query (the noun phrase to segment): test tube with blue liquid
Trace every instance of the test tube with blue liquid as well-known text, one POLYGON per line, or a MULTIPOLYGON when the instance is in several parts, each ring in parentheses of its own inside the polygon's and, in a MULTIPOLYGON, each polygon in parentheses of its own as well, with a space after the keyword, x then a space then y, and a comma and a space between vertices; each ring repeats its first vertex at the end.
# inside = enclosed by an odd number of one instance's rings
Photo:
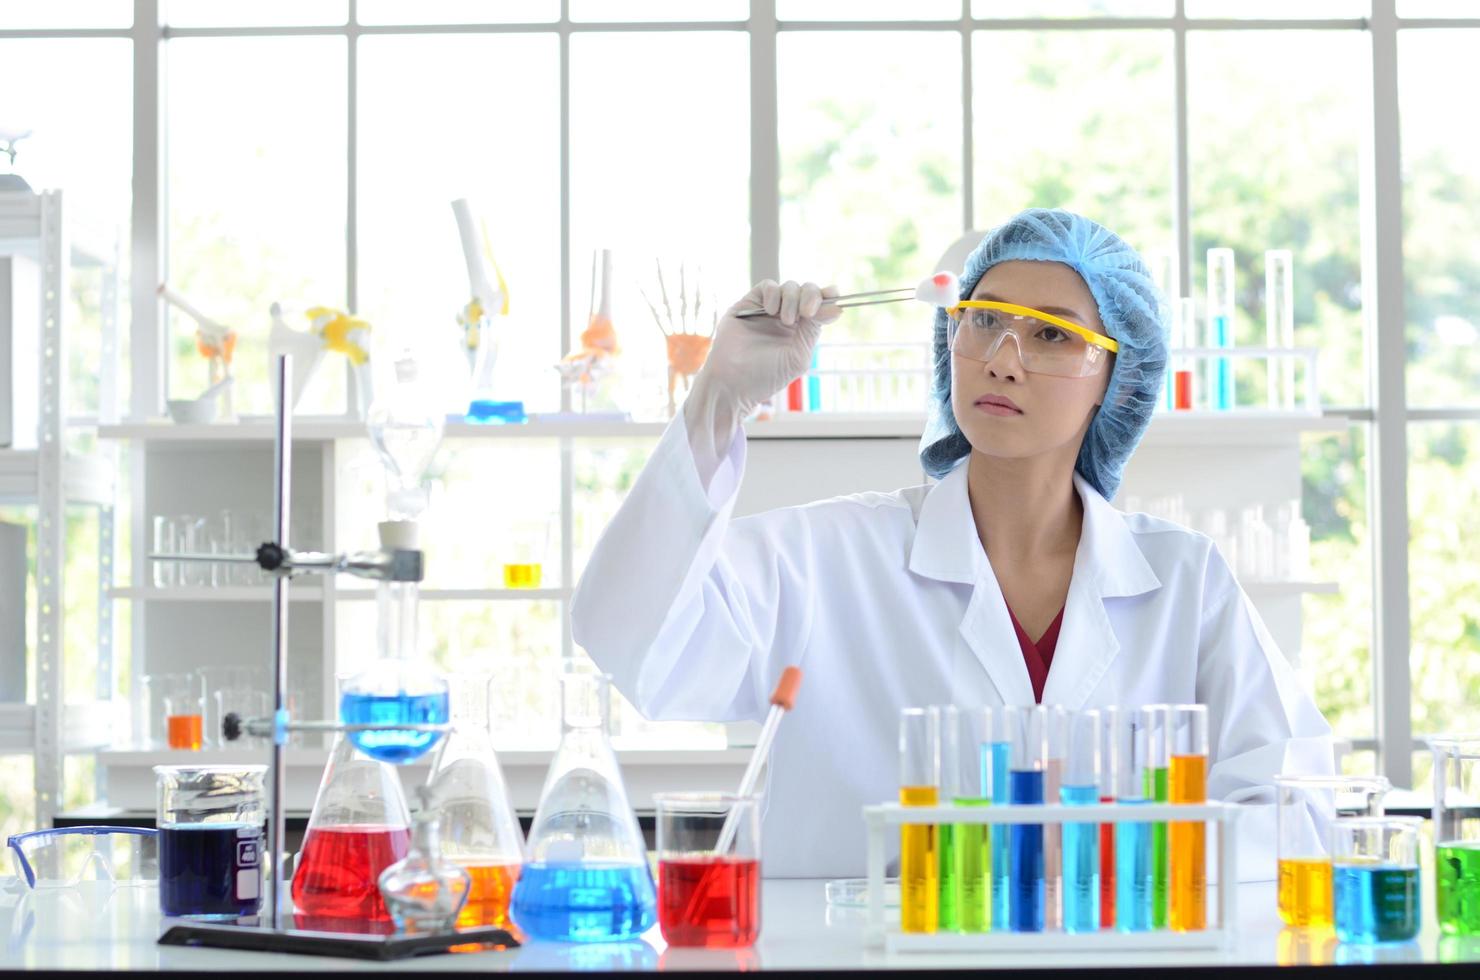
MULTIPOLYGON (((1208 347, 1224 349, 1234 347, 1234 251, 1227 248, 1214 248, 1207 251, 1208 324, 1209 338, 1208 347)), ((1229 411, 1234 406, 1234 384, 1231 359, 1214 355, 1208 362, 1209 408, 1219 411, 1229 411)))
MULTIPOLYGON (((981 750, 982 785, 991 787, 991 797, 994 805, 1003 806, 1010 803, 1011 733, 1009 708, 1001 707, 992 710, 985 720, 988 726, 988 735, 981 750)), ((1011 892, 1011 863, 1009 849, 1009 826, 994 823, 990 829, 991 859, 991 921, 995 930, 1008 929, 1011 892)))
MULTIPOLYGON (((1009 829, 1010 892, 1009 925, 1013 932, 1042 932, 1045 927, 1045 881, 1044 826, 1040 824, 1012 824, 1009 829)), ((1011 737, 1010 803, 1018 805, 1043 805, 1045 797, 1045 776, 1048 763, 1048 712, 1044 706, 1007 707, 1011 737)))
MULTIPOLYGON (((1094 932, 1100 929, 1099 886, 1099 828, 1097 824, 1086 822, 1065 822, 1062 826, 1062 927, 1067 932, 1094 932)), ((1099 800, 1101 720, 1098 710, 1087 709, 1065 714, 1066 751, 1058 802, 1066 806, 1095 805, 1099 800)))
MULTIPOLYGON (((965 933, 981 933, 989 930, 992 922, 992 842, 987 825, 964 823, 952 827, 954 865, 950 872, 953 889, 954 927, 965 933)), ((950 769, 945 769, 945 741, 943 737, 943 780, 947 781, 954 805, 958 807, 981 807, 993 804, 993 776, 990 741, 995 711, 990 707, 978 706, 954 712, 958 719, 950 769)), ((947 873, 942 867, 942 903, 944 908, 947 873)), ((942 928, 946 927, 946 915, 942 912, 942 928)))
MULTIPOLYGON (((1155 825, 1149 822, 1122 821, 1115 825, 1115 842, 1116 928, 1123 932, 1141 932, 1155 929, 1155 825)), ((1152 716, 1143 708, 1119 712, 1112 729, 1113 758, 1112 765, 1117 801, 1120 806, 1143 806, 1148 803, 1154 783, 1150 762, 1151 736, 1148 721, 1152 716)))

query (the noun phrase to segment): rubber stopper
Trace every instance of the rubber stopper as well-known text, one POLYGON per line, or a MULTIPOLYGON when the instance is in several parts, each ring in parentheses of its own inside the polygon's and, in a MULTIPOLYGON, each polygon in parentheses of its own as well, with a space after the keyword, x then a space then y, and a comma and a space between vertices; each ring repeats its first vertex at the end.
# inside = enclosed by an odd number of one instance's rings
POLYGON ((788 666, 783 672, 770 700, 771 704, 779 706, 788 711, 792 710, 797 692, 802 680, 802 672, 798 666, 788 666))

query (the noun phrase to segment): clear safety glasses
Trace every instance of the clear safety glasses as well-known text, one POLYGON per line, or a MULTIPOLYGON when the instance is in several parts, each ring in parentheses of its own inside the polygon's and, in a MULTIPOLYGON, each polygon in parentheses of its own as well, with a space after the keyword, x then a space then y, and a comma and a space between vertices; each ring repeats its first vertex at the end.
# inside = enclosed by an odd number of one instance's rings
POLYGON ((1081 378, 1095 375, 1108 356, 1118 351, 1118 343, 1087 328, 1048 313, 1004 302, 969 300, 947 309, 950 319, 947 345, 953 355, 983 362, 990 362, 1009 335, 1016 344, 1023 367, 1029 372, 1068 378, 1081 378))
POLYGON ((66 887, 85 882, 108 882, 114 885, 137 885, 158 882, 157 831, 152 829, 94 826, 32 831, 8 837, 7 842, 17 876, 33 888, 66 887))

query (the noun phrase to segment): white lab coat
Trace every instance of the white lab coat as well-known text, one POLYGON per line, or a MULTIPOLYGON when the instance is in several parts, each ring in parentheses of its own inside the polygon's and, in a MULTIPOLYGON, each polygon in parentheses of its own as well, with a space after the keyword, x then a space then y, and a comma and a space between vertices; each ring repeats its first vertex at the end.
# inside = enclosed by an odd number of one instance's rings
MULTIPOLYGON (((681 416, 669 428, 591 556, 572 603, 574 636, 635 706, 651 719, 760 720, 783 667, 798 664, 806 675, 794 710, 779 728, 767 774, 762 866, 771 877, 861 875, 866 855, 860 806, 896 799, 898 783, 897 715, 905 706, 1033 704, 1034 695, 1009 613, 971 516, 964 464, 933 486, 852 495, 731 520, 747 450, 740 434, 705 490, 681 416)), ((1268 879, 1275 874, 1272 776, 1282 772, 1331 773, 1331 731, 1208 537, 1145 514, 1122 514, 1076 475, 1084 518, 1061 627, 1042 702, 1075 708, 1156 703, 1204 703, 1210 710, 1209 798, 1253 803, 1240 820, 1240 879, 1268 879)))

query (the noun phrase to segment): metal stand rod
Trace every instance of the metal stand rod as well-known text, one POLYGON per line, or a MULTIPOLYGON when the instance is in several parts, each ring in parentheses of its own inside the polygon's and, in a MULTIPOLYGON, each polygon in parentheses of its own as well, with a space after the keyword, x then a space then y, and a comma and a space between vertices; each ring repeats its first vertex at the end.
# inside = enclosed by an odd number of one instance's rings
MULTIPOLYGON (((284 549, 289 548, 292 432, 292 358, 282 354, 276 360, 276 422, 274 446, 274 540, 284 549)), ((271 856, 272 894, 271 926, 275 930, 282 928, 286 858, 284 736, 280 732, 273 740, 271 755, 272 791, 268 851, 271 856)), ((274 718, 286 722, 287 703, 288 576, 273 578, 273 635, 274 718)))

